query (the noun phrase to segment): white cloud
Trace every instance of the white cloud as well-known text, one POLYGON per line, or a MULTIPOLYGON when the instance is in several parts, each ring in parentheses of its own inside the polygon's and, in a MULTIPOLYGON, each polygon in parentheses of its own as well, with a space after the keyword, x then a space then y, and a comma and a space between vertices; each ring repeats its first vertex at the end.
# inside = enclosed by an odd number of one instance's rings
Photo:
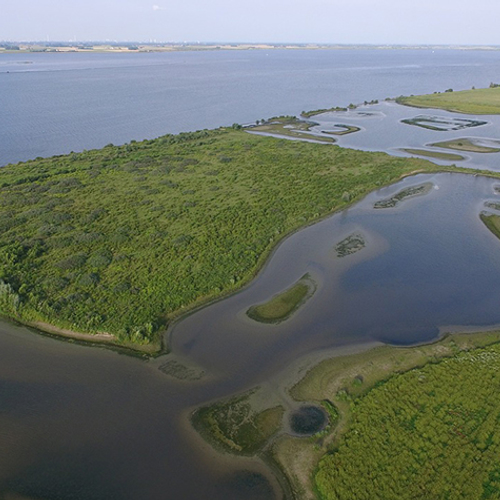
POLYGON ((161 7, 160 6, 155 4, 155 5, 152 6, 152 8, 154 11, 165 10, 165 8, 161 7))

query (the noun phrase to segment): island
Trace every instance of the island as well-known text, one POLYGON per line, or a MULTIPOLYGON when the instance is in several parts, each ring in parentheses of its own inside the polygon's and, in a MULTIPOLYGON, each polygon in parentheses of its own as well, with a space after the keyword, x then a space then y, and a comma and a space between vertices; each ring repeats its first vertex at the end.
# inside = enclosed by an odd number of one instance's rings
POLYGON ((50 333, 112 344, 152 353, 162 350, 163 332, 170 323, 194 308, 236 291, 253 278, 277 243, 293 231, 347 206, 376 188, 393 182, 414 172, 434 172, 443 168, 423 160, 392 157, 386 154, 342 149, 338 147, 252 135, 237 125, 233 127, 164 136, 160 138, 49 158, 41 158, 0 169, 0 313, 7 317, 50 333))

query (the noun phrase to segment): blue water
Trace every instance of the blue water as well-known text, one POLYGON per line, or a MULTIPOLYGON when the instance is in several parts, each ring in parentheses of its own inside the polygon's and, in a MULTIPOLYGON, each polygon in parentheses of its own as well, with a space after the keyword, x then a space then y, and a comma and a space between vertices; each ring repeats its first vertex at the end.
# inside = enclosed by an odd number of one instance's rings
POLYGON ((120 144, 133 140, 154 138, 164 134, 243 123, 282 114, 298 114, 302 111, 414 93, 424 93, 451 88, 458 89, 487 86, 500 75, 500 53, 495 51, 421 50, 277 50, 154 53, 142 54, 42 53, 0 55, 0 165, 46 156, 101 147, 109 143, 120 144))

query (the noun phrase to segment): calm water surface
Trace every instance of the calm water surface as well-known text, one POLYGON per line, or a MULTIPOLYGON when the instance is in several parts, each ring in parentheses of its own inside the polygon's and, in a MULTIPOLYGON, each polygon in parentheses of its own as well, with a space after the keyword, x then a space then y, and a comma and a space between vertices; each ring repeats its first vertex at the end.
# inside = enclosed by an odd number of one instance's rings
POLYGON ((460 89, 485 86, 497 81, 500 73, 500 52, 442 50, 295 50, 186 52, 139 54, 91 54, 79 53, 57 54, 0 54, 0 165, 45 156, 102 147, 109 143, 121 144, 129 141, 156 137, 168 133, 218 127, 235 123, 252 123, 256 120, 282 114, 298 114, 302 111, 396 96, 431 92, 451 88, 460 89))

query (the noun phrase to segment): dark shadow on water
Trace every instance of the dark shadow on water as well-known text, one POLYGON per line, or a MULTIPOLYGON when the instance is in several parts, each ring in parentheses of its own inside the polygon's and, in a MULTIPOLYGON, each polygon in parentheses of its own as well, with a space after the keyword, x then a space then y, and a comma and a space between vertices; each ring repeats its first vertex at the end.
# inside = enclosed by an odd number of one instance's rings
POLYGON ((266 477, 259 473, 246 470, 242 470, 232 474, 224 479, 219 486, 218 491, 220 491, 219 499, 230 500, 275 500, 276 496, 270 483, 266 477))
POLYGON ((406 327, 399 331, 395 329, 391 331, 386 330, 378 332, 373 335, 373 339, 382 343, 395 346, 407 347, 422 344, 426 344, 438 340, 439 336, 439 329, 430 327, 414 327, 416 328, 406 327))

